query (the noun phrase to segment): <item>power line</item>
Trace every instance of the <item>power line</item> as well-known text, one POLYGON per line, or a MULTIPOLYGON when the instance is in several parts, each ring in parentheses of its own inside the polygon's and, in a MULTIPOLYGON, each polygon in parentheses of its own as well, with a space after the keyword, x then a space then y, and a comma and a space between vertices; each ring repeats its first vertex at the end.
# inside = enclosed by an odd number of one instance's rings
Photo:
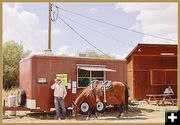
POLYGON ((84 18, 88 18, 87 19, 95 21, 101 23, 108 25, 113 27, 118 28, 129 31, 134 32, 136 33, 145 35, 150 36, 156 38, 162 39, 170 41, 177 41, 177 40, 166 38, 154 35, 142 32, 130 29, 117 25, 107 22, 100 20, 87 16, 74 12, 60 7, 56 5, 52 4, 53 6, 62 10, 63 11, 69 12, 69 13, 80 16, 84 18))
POLYGON ((93 47, 104 55, 107 56, 109 56, 107 54, 98 48, 90 42, 80 34, 71 26, 61 18, 59 17, 60 20, 65 24, 73 31, 75 32, 73 33, 75 33, 87 43, 93 47))
MULTIPOLYGON (((73 22, 88 29, 97 33, 98 33, 107 38, 118 42, 124 42, 120 40, 111 36, 97 30, 89 27, 76 21, 71 18, 68 17, 61 14, 60 17, 63 17, 71 21, 72 22, 73 22)), ((134 47, 136 46, 129 44, 128 43, 129 46, 134 47)), ((126 42, 123 43, 128 44, 126 42)))

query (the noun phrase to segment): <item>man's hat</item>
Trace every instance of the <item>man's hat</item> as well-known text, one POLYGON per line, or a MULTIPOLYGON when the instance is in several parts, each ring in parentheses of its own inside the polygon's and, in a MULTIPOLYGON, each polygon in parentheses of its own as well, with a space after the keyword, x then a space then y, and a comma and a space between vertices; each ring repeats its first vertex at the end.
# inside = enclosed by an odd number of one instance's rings
POLYGON ((56 77, 55 81, 60 81, 62 80, 58 77, 56 77))

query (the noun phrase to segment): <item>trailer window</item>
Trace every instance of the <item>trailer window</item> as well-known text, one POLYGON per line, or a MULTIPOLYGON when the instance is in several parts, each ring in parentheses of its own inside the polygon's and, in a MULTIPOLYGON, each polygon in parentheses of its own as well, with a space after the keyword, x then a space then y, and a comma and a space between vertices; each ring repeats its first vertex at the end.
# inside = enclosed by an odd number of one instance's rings
POLYGON ((78 87, 82 88, 88 86, 91 81, 95 79, 100 81, 104 81, 104 71, 89 71, 81 69, 78 68, 78 73, 77 71, 78 75, 77 73, 78 77, 78 87))
POLYGON ((86 87, 90 82, 90 71, 82 70, 83 69, 78 69, 78 87, 86 87))
POLYGON ((104 72, 102 71, 92 71, 92 78, 90 79, 94 80, 95 78, 95 80, 104 81, 104 72))

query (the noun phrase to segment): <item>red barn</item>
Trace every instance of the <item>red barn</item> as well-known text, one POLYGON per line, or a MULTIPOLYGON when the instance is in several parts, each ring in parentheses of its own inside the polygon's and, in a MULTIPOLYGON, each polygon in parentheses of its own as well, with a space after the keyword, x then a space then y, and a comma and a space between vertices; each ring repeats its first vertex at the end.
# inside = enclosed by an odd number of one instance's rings
POLYGON ((127 83, 129 84, 131 92, 130 94, 131 98, 140 100, 146 98, 146 94, 159 94, 163 93, 164 89, 169 86, 171 86, 176 95, 177 93, 177 45, 156 44, 138 44, 131 52, 126 58, 127 60, 127 83))
POLYGON ((126 60, 110 59, 99 59, 83 57, 68 57, 45 55, 34 55, 34 56, 24 59, 20 63, 20 88, 26 91, 27 98, 27 102, 26 104, 28 108, 39 109, 39 108, 48 111, 54 107, 53 98, 53 92, 50 88, 54 81, 56 74, 66 74, 68 83, 67 90, 68 93, 65 99, 66 104, 67 108, 72 106, 72 101, 74 101, 78 94, 83 88, 87 86, 92 79, 102 80, 119 81, 126 83, 127 81, 127 65, 126 60))

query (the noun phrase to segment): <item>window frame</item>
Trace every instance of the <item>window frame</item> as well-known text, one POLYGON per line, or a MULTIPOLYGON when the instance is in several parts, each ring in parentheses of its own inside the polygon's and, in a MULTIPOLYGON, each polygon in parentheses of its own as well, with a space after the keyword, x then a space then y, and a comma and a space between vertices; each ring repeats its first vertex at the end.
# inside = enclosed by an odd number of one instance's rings
POLYGON ((150 81, 152 86, 158 86, 171 85, 175 85, 178 83, 171 84, 167 83, 167 77, 166 79, 167 75, 167 72, 174 71, 178 72, 177 71, 177 69, 151 69, 150 72, 150 81), (155 71, 163 71, 165 74, 165 83, 163 84, 159 84, 161 83, 157 84, 157 82, 155 85, 153 78, 153 72, 155 71))
MULTIPOLYGON (((94 67, 97 66, 101 67, 105 67, 105 65, 86 65, 80 64, 78 65, 77 63, 77 81, 76 79, 77 83, 77 88, 85 88, 87 87, 83 87, 79 86, 79 78, 83 78, 83 77, 79 77, 78 73, 78 69, 84 66, 94 67)), ((90 78, 90 81, 92 81, 92 78, 103 78, 103 81, 107 80, 106 79, 106 71, 102 71, 103 73, 103 77, 92 77, 92 72, 97 72, 95 71, 89 71, 90 73, 90 77, 84 77, 85 78, 90 78)), ((87 70, 86 69, 86 71, 87 71, 87 70)))

